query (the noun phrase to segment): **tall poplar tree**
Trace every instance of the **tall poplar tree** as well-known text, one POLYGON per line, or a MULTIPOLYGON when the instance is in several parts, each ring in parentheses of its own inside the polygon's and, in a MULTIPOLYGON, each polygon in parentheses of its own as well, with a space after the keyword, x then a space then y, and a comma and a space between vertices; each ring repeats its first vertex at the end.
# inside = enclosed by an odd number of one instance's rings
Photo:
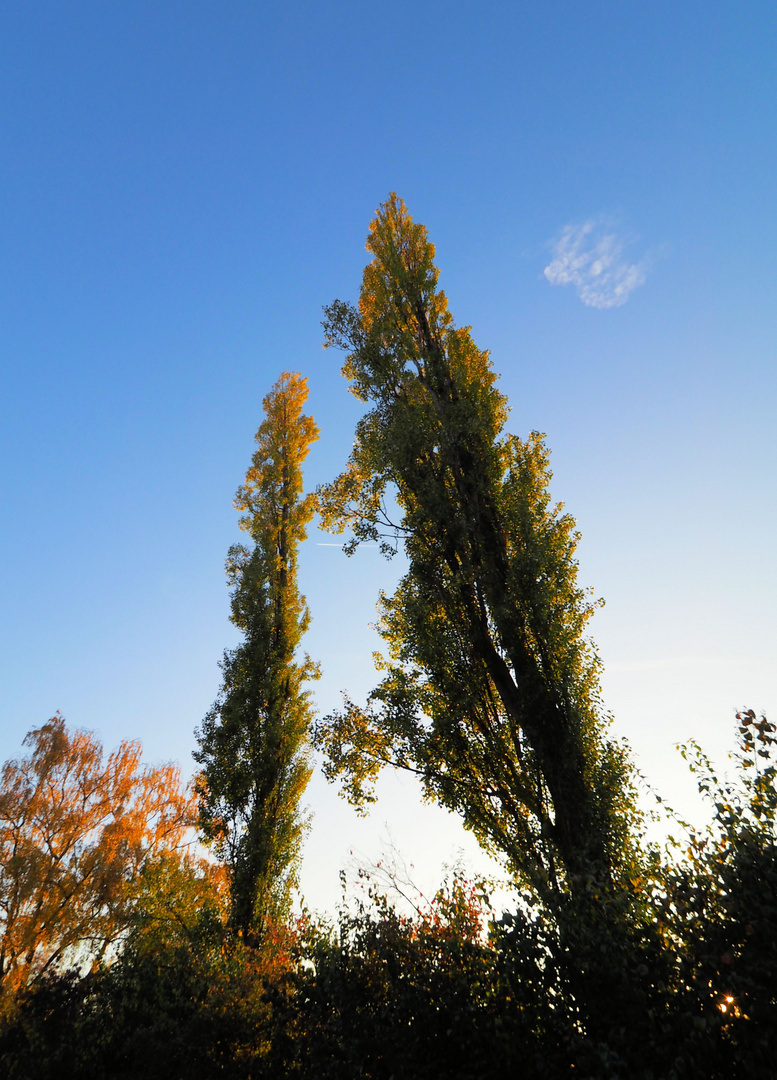
POLYGON ((232 926, 258 941, 269 922, 283 918, 288 911, 305 822, 299 803, 310 776, 309 738, 312 710, 306 683, 318 677, 318 666, 306 655, 298 659, 297 650, 310 618, 297 582, 297 552, 314 511, 314 495, 303 496, 302 464, 319 431, 312 418, 301 413, 307 397, 307 381, 297 374, 284 373, 264 400, 265 419, 255 435, 258 447, 234 505, 244 513, 239 525, 252 536, 253 546, 233 545, 226 563, 232 590, 232 622, 245 634, 242 643, 224 654, 222 691, 198 732, 199 750, 193 755, 200 764, 201 828, 229 869, 232 926))
POLYGON ((439 284, 433 249, 424 226, 413 222, 403 202, 393 193, 371 223, 366 247, 374 256, 364 272, 358 308, 338 300, 326 309, 325 341, 348 352, 343 372, 355 397, 371 406, 359 423, 346 472, 320 492, 325 528, 352 531, 352 547, 367 539, 390 549, 402 543, 410 566, 393 596, 382 598, 381 631, 388 647, 383 679, 364 709, 352 704, 319 724, 317 740, 328 753, 328 776, 343 775, 346 793, 355 804, 372 799, 371 782, 387 761, 419 773, 427 795, 459 813, 485 846, 508 861, 516 875, 549 900, 583 888, 592 874, 605 881, 624 855, 632 806, 628 763, 623 747, 609 739, 599 704, 598 657, 584 630, 595 606, 577 581, 575 521, 549 500, 549 456, 539 433, 523 440, 503 432, 508 409, 488 356, 475 345, 468 327, 456 327, 439 284))

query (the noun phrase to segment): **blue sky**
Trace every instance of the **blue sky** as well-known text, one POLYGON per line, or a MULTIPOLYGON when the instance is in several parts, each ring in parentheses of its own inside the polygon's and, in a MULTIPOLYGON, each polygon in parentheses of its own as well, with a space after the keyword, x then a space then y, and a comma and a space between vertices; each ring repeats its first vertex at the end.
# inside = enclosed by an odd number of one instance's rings
MULTIPOLYGON (((150 760, 177 758, 189 772, 194 730, 218 690, 220 652, 233 641, 222 562, 238 531, 231 499, 247 468, 264 395, 283 369, 300 370, 310 380, 310 409, 323 431, 306 471, 311 486, 334 476, 346 458, 359 411, 339 374, 339 358, 321 350, 321 306, 358 291, 367 226, 376 205, 395 189, 431 232, 453 314, 491 354, 512 405, 511 431, 544 430, 553 453, 555 494, 579 520, 581 578, 608 601, 593 628, 606 667, 605 700, 651 782, 683 805, 689 784, 671 744, 694 734, 719 758, 728 750, 736 705, 776 710, 774 608, 777 216, 774 211, 777 9, 770 3, 463 2, 365 3, 43 2, 7 2, 0 12, 0 409, 0 581, 0 758, 15 755, 25 732, 60 708, 71 724, 99 730, 108 746, 125 737, 141 737, 150 760)), ((317 694, 322 710, 369 689, 375 596, 399 571, 368 550, 349 561, 313 534, 302 557, 303 584, 315 618, 307 646, 325 669, 317 694)), ((316 777, 308 799, 315 816, 302 883, 311 902, 331 903, 341 863, 354 845, 375 858, 388 824, 407 859, 428 867, 453 854, 460 836, 444 815, 420 807, 412 784, 387 780, 384 802, 361 824, 316 777)))

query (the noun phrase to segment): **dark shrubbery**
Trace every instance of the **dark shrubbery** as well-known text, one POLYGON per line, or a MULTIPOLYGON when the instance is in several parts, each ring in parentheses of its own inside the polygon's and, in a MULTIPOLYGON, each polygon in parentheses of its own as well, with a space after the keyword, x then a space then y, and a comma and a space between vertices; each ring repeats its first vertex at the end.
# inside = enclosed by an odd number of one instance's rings
POLYGON ((48 976, 5 1002, 0 1041, 0 1074, 11 1080, 130 1078, 356 1080, 408 1080, 584 1077, 638 1080, 715 1080, 719 1078, 774 1078, 777 1046, 777 803, 774 726, 745 712, 740 719, 736 776, 721 780, 697 746, 684 751, 715 814, 704 833, 688 829, 666 859, 647 852, 627 882, 586 884, 593 902, 549 914, 525 893, 513 912, 495 920, 482 890, 457 875, 421 912, 405 917, 374 889, 342 911, 335 928, 309 920, 266 935, 261 949, 247 947, 227 926, 218 891, 173 866, 161 864, 151 877, 120 958, 82 977, 76 972, 48 976))

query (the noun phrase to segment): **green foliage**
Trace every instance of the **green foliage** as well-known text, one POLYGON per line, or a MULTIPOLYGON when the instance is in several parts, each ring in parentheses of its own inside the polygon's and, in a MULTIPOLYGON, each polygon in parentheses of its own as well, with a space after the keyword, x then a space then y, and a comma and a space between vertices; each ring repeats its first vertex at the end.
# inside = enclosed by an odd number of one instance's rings
POLYGON ((714 814, 710 825, 703 831, 686 826, 687 840, 676 843, 662 894, 656 906, 656 917, 664 933, 666 950, 674 958, 675 1016, 683 1018, 690 1033, 682 1058, 689 1069, 691 1061, 706 1076, 773 1077, 777 1045, 777 741, 775 725, 748 709, 737 714, 738 729, 734 776, 721 778, 697 743, 680 748, 714 814))
POLYGON ((100 965, 85 977, 74 971, 49 975, 21 993, 0 1022, 0 1074, 11 1080, 110 1080, 117 1077, 150 1080, 204 1080, 225 1075, 235 1080, 267 1076, 264 1068, 273 1034, 269 995, 282 1002, 295 940, 295 928, 265 933, 262 950, 249 948, 227 928, 219 881, 192 866, 182 869, 167 862, 156 865, 147 875, 121 955, 113 963, 100 965))
POLYGON ((400 914, 365 874, 363 891, 342 908, 335 928, 307 919, 300 927, 266 929, 261 949, 248 947, 228 929, 219 878, 164 858, 148 866, 136 895, 133 922, 119 960, 85 977, 57 973, 24 990, 0 1023, 0 1074, 15 1080, 117 1077, 258 1080, 363 1080, 413 1080, 583 1077, 587 1080, 765 1080, 773 1078, 777 1036, 777 866, 775 842, 777 758, 774 726, 750 712, 739 714, 739 749, 732 778, 722 778, 695 744, 684 750, 715 815, 707 831, 694 831, 663 860, 655 850, 616 883, 588 875, 585 905, 571 894, 549 908, 530 889, 516 895, 514 911, 496 919, 483 886, 455 874, 429 905, 419 900, 413 917, 400 914))
POLYGON ((251 536, 254 548, 232 547, 226 566, 232 586, 232 620, 245 636, 244 642, 224 655, 222 691, 198 732, 199 750, 193 755, 202 767, 199 785, 201 800, 200 823, 204 835, 229 869, 233 927, 244 933, 261 937, 265 927, 286 917, 305 823, 298 806, 311 772, 308 756, 308 739, 312 713, 306 682, 318 677, 318 668, 308 657, 294 658, 310 618, 297 584, 297 551, 315 507, 312 496, 302 497, 302 462, 319 432, 311 418, 301 414, 307 395, 306 381, 298 375, 285 373, 264 400, 265 418, 256 435, 258 446, 244 484, 236 495, 236 507, 245 512, 240 524, 251 536))
POLYGON ((551 1057, 530 1024, 540 1010, 531 988, 509 980, 502 968, 500 951, 487 939, 485 924, 489 911, 481 887, 456 876, 414 917, 402 916, 374 887, 352 910, 342 909, 336 930, 312 926, 296 977, 296 993, 289 998, 276 1051, 279 1055, 277 1075, 344 1080, 366 1077, 383 1080, 398 1076, 421 1080, 434 1080, 441 1076, 474 1080, 514 1075, 528 1078, 546 1076, 551 1057))
POLYGON ((351 547, 364 540, 379 541, 388 552, 402 540, 410 566, 393 597, 382 597, 381 629, 389 654, 379 665, 386 674, 364 710, 352 704, 318 725, 316 739, 329 756, 329 777, 344 775, 346 793, 354 802, 370 798, 371 782, 386 761, 418 772, 428 796, 459 812, 486 848, 506 859, 514 874, 547 899, 573 888, 592 868, 607 876, 627 857, 635 811, 626 748, 608 738, 599 705, 598 659, 584 631, 595 606, 577 582, 575 522, 550 502, 548 453, 536 432, 525 441, 502 433, 508 410, 487 354, 475 346, 468 328, 454 327, 424 227, 413 223, 403 203, 393 194, 371 224, 367 245, 374 257, 365 270, 358 309, 337 301, 326 310, 326 342, 349 352, 343 372, 357 397, 372 406, 357 426, 355 445, 345 473, 320 492, 323 521, 330 530, 353 532, 351 547), (401 520, 392 522, 389 501, 395 497, 401 520))

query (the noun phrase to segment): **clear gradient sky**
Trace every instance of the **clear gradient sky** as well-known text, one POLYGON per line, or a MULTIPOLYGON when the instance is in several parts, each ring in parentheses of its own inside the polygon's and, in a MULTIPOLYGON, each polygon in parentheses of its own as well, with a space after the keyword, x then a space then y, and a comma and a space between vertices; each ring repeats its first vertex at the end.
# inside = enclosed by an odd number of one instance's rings
MULTIPOLYGON (((491 354, 512 405, 511 431, 544 430, 553 453, 554 489, 581 527, 580 577, 608 602, 592 626, 605 664, 605 702, 651 782, 686 811, 692 784, 671 746, 694 735, 720 760, 730 747, 736 706, 777 711, 775 408, 777 404, 777 6, 772 2, 578 0, 374 3, 145 0, 8 0, 0 10, 0 206, 0 454, 0 760, 18 753, 24 733, 60 709, 70 724, 98 730, 109 747, 124 737, 141 738, 149 760, 177 759, 190 774, 194 730, 218 691, 220 652, 233 642, 222 561, 238 532, 231 500, 250 460, 263 397, 282 369, 299 370, 310 380, 310 409, 323 431, 305 471, 310 487, 335 475, 347 456, 359 410, 339 374, 340 358, 321 348, 321 306, 358 295, 367 226, 377 204, 395 189, 430 231, 453 314, 491 354)), ((376 594, 401 570, 368 549, 349 560, 315 530, 302 553, 302 582, 315 619, 306 644, 325 672, 316 692, 321 711, 370 689, 376 594)), ((388 827, 425 888, 435 885, 440 861, 454 858, 461 834, 444 813, 421 808, 412 782, 389 782, 371 819, 360 823, 318 776, 307 797, 314 816, 301 882, 309 903, 331 906, 351 848, 377 859, 388 827)))

